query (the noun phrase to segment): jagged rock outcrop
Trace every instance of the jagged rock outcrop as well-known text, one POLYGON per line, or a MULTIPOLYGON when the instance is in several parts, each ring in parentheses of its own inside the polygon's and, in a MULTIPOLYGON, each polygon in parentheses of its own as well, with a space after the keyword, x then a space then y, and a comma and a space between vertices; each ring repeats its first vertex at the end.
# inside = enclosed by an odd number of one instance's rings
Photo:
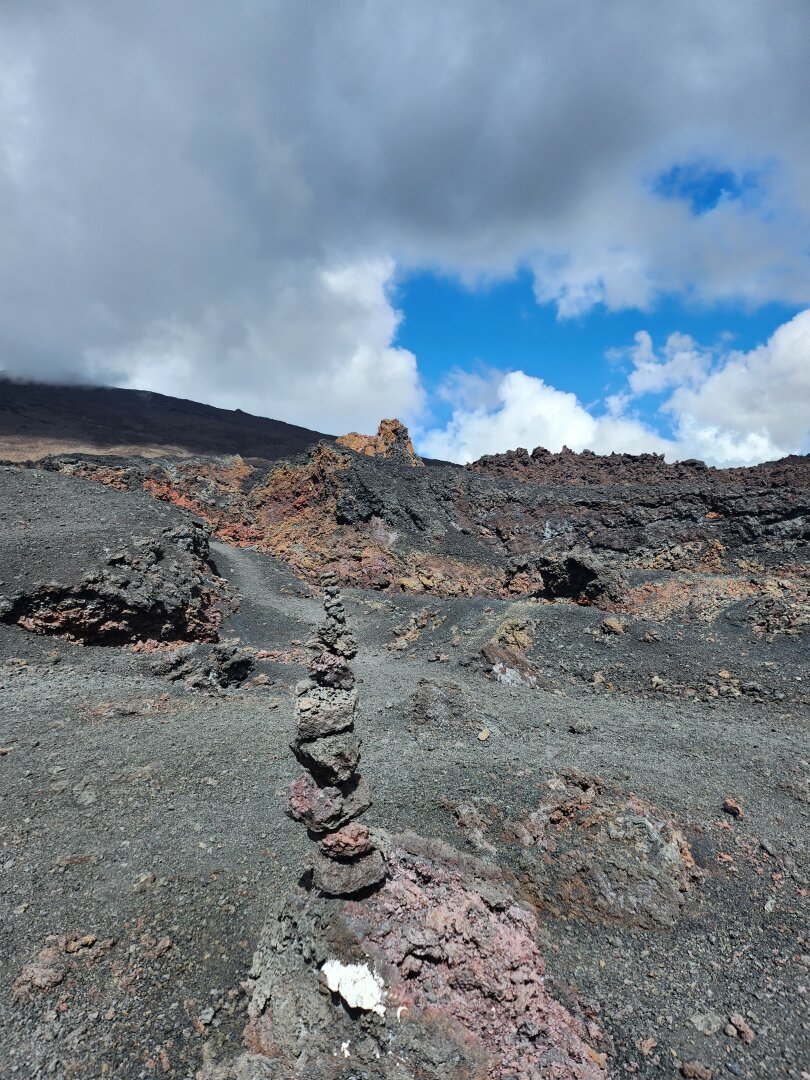
POLYGON ((310 775, 299 778, 288 791, 287 811, 294 819, 302 822, 319 844, 311 859, 312 881, 317 889, 330 896, 349 896, 379 885, 386 877, 385 861, 368 828, 355 820, 371 803, 366 783, 358 773, 361 743, 353 728, 358 695, 349 661, 356 653, 356 644, 346 625, 344 608, 334 578, 326 577, 325 618, 311 644, 315 654, 309 666, 310 677, 296 687, 296 736, 290 747, 310 775))
POLYGON ((607 1055, 597 1050, 603 1035, 594 1020, 574 1015, 551 997, 544 979, 544 963, 536 944, 537 923, 532 909, 517 902, 501 872, 442 844, 410 834, 388 838, 389 881, 363 900, 334 901, 298 893, 280 905, 267 922, 253 960, 247 985, 251 993, 244 1039, 249 1051, 238 1059, 203 1071, 203 1080, 232 1080, 243 1077, 293 1077, 308 1080, 503 1080, 513 1077, 554 1077, 558 1080, 604 1080, 607 1068, 607 1055))
POLYGON ((140 488, 206 519, 217 536, 229 543, 254 545, 283 559, 298 573, 314 582, 327 570, 341 583, 388 591, 454 596, 535 597, 630 610, 640 601, 630 576, 661 572, 720 576, 731 596, 750 562, 790 567, 810 541, 810 457, 793 457, 747 469, 716 470, 694 461, 669 465, 655 455, 608 455, 517 451, 481 460, 466 468, 436 463, 418 469, 406 430, 396 421, 384 421, 377 437, 347 436, 333 444, 321 443, 304 457, 276 464, 239 458, 166 460, 137 464, 130 460, 50 459, 42 465, 129 489, 140 488))
POLYGON ((0 621, 14 623, 34 633, 56 635, 87 644, 114 645, 150 640, 161 641, 185 640, 216 641, 222 615, 218 604, 225 596, 225 587, 209 563, 208 530, 196 522, 162 530, 160 535, 137 538, 105 557, 96 568, 85 572, 78 581, 34 582, 25 588, 0 595, 0 621))
POLYGON ((589 450, 576 452, 564 447, 558 454, 538 446, 530 453, 524 448, 483 456, 466 466, 468 470, 494 477, 510 478, 545 485, 573 486, 603 484, 630 486, 641 484, 665 484, 691 482, 695 480, 756 487, 761 485, 786 486, 807 486, 807 457, 799 455, 790 455, 782 459, 753 466, 732 468, 716 468, 696 459, 687 459, 667 464, 663 454, 647 453, 638 454, 616 453, 601 455, 589 450))
POLYGON ((369 457, 378 458, 395 458, 415 467, 422 467, 425 463, 416 454, 407 428, 398 419, 385 419, 380 422, 376 436, 363 435, 353 432, 340 436, 335 440, 337 445, 369 457))

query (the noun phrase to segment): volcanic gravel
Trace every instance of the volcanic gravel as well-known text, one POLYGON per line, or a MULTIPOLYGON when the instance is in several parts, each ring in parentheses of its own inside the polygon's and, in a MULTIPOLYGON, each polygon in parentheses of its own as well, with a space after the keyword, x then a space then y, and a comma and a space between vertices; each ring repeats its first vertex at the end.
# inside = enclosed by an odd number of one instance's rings
MULTIPOLYGON (((437 838, 519 873, 519 853, 504 826, 537 808, 552 776, 573 768, 660 807, 678 823, 701 870, 671 931, 599 923, 574 906, 563 915, 539 911, 539 944, 554 995, 573 1008, 588 1004, 605 1033, 610 1075, 696 1075, 694 1061, 718 1077, 803 1077, 810 1068, 807 1009, 810 955, 806 918, 808 783, 806 634, 757 634, 745 619, 624 614, 620 632, 602 627, 606 612, 564 601, 396 596, 344 588, 347 621, 356 638, 362 768, 375 799, 367 824, 437 838), (523 655, 538 675, 537 687, 497 681, 480 654, 510 621, 526 628, 523 655), (426 708, 425 680, 445 687, 452 708, 426 708), (457 814, 459 803, 472 805, 477 815, 457 814), (742 813, 723 811, 729 798, 742 813)), ((2 902, 0 981, 0 1075, 27 1077, 192 1077, 203 1062, 239 1054, 246 1004, 242 982, 268 910, 297 887, 309 840, 283 813, 283 790, 300 772, 291 753, 293 686, 305 673, 305 643, 321 618, 320 595, 268 554, 213 543, 212 560, 240 604, 221 627, 220 640, 252 651, 263 679, 201 689, 165 675, 154 661, 168 645, 88 646, 0 624, 0 898, 2 902)), ((0 587, 86 572, 126 538, 154 534, 186 520, 182 511, 135 494, 34 470, 6 470, 0 587)))

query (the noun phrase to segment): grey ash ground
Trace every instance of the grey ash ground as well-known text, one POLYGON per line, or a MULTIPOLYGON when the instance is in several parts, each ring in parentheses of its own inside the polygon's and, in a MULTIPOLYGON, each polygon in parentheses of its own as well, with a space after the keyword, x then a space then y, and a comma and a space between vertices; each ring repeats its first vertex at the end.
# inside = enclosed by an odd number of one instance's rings
MULTIPOLYGON (((711 619, 684 609, 617 614, 563 600, 401 595, 344 587, 347 620, 356 638, 363 772, 375 797, 367 821, 395 833, 413 830, 489 860, 526 887, 520 825, 550 797, 549 780, 571 772, 599 778, 616 799, 636 798, 659 809, 682 833, 697 865, 670 924, 641 926, 619 914, 604 919, 586 900, 538 906, 539 938, 551 989, 560 1002, 599 1020, 610 1076, 807 1077, 810 958, 807 923, 808 711, 807 634, 801 625, 756 630, 745 599, 711 619), (497 669, 481 650, 491 644, 527 666, 497 669)), ((283 791, 300 772, 291 754, 293 686, 305 675, 305 644, 321 617, 321 595, 268 554, 206 541, 174 575, 182 607, 207 591, 204 609, 222 612, 215 636, 245 662, 221 678, 222 656, 206 666, 207 643, 191 646, 200 664, 171 661, 183 642, 84 644, 8 622, 0 624, 0 898, 1 904, 0 1075, 11 1077, 192 1077, 206 1063, 239 1055, 248 999, 241 985, 269 909, 296 889, 310 841, 283 812, 283 791)), ((34 592, 40 580, 71 590, 121 549, 141 540, 166 545, 166 531, 191 529, 184 511, 137 494, 20 466, 2 470, 4 519, 0 592, 8 596, 34 592)))

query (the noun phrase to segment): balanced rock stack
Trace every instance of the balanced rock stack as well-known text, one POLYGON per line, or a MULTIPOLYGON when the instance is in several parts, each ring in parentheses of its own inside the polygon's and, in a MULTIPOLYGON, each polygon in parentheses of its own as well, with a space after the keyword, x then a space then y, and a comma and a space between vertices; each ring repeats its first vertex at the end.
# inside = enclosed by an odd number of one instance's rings
POLYGON ((348 662, 357 652, 356 644, 345 622, 345 614, 339 591, 332 578, 326 578, 325 619, 310 645, 315 651, 309 666, 310 677, 296 685, 296 710, 297 732, 291 747, 297 759, 309 771, 289 788, 287 810, 292 818, 303 823, 319 846, 312 857, 313 885, 322 892, 334 896, 349 896, 378 884, 386 878, 386 864, 367 827, 355 820, 372 804, 367 782, 357 772, 360 755, 360 740, 353 729, 357 698, 354 674, 348 662))

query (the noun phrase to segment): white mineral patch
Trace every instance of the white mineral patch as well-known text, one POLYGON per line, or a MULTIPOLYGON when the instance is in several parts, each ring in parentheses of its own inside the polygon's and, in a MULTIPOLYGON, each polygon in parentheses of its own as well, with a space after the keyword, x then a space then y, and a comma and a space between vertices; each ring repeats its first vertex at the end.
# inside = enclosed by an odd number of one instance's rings
POLYGON ((384 985, 382 979, 371 971, 366 964, 343 964, 340 960, 333 959, 324 963, 321 970, 331 991, 339 993, 349 1007, 374 1012, 381 1016, 385 1014, 385 1007, 382 1003, 384 996, 384 985))

